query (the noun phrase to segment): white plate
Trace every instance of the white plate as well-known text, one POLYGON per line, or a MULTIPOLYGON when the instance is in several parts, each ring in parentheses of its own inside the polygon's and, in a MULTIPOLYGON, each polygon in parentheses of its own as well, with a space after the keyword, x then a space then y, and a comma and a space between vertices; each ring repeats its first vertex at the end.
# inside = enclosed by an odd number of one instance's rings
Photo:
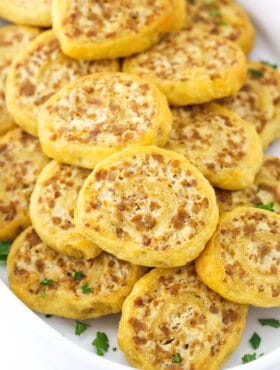
MULTIPOLYGON (((116 339, 116 334, 119 315, 113 315, 98 319, 84 321, 90 324, 90 328, 79 337, 74 335, 75 321, 54 317, 47 319, 43 316, 35 314, 23 305, 8 289, 5 268, 0 265, 0 369, 7 370, 15 370, 19 368, 23 370, 124 370, 129 368, 120 350, 113 352, 111 348, 117 346, 116 339), (106 356, 102 357, 95 355, 91 343, 95 336, 97 331, 104 331, 110 338, 110 348, 106 356)), ((258 318, 273 318, 280 319, 280 309, 259 309, 251 307, 247 324, 240 347, 233 354, 223 369, 246 370, 275 370, 280 369, 280 330, 269 327, 263 327, 258 324, 258 318), (241 366, 241 359, 244 354, 254 352, 247 341, 255 331, 262 337, 260 348, 256 351, 257 355, 264 353, 265 355, 250 363, 241 366)), ((280 26, 279 16, 280 12, 280 5, 279 0, 269 0, 263 1, 241 0, 242 4, 251 16, 257 30, 257 40, 255 49, 251 55, 251 59, 269 61, 280 64, 280 46, 279 42, 280 26)), ((280 158, 280 139, 269 147, 267 152, 280 158)))

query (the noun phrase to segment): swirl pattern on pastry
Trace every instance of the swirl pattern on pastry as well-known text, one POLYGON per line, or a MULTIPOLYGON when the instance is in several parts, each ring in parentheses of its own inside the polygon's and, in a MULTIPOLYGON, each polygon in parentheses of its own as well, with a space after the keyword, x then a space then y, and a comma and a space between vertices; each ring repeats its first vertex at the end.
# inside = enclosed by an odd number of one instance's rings
POLYGON ((172 123, 172 116, 165 97, 156 86, 137 76, 123 73, 97 73, 79 79, 68 85, 51 98, 42 108, 39 117, 39 137, 44 152, 49 156, 61 162, 88 168, 93 168, 99 161, 131 144, 163 146, 168 139, 172 123))
POLYGON ((182 268, 164 269, 157 268, 147 274, 136 283, 131 293, 124 302, 118 333, 118 340, 120 348, 124 353, 129 363, 136 368, 147 369, 158 369, 165 370, 170 369, 183 370, 187 369, 212 370, 218 370, 232 352, 239 344, 243 330, 245 326, 248 307, 231 302, 224 299, 201 282, 196 274, 193 264, 182 268))
POLYGON ((15 129, 10 131, 0 138, 0 240, 12 239, 19 233, 21 228, 25 228, 30 224, 29 213, 29 200, 39 173, 48 162, 48 158, 42 153, 39 140, 23 132, 19 129, 15 129))
POLYGON ((196 261, 196 269, 199 276, 204 283, 224 297, 234 302, 245 304, 246 303, 261 307, 273 307, 280 306, 280 284, 279 280, 280 264, 280 215, 266 210, 249 207, 238 207, 231 211, 223 214, 216 231, 203 252, 196 261))
POLYGON ((80 232, 97 243, 101 248, 121 259, 145 266, 168 267, 181 266, 196 258, 214 232, 217 223, 218 215, 216 201, 212 187, 199 171, 182 156, 177 153, 154 147, 131 146, 99 163, 84 184, 79 194, 75 218, 76 223, 80 232))
POLYGON ((247 67, 245 55, 237 45, 228 40, 218 36, 210 35, 206 33, 196 33, 184 30, 176 33, 171 33, 163 39, 156 45, 144 52, 126 59, 123 65, 123 71, 137 74, 156 84, 166 95, 170 104, 175 105, 186 105, 207 102, 214 99, 228 96, 239 90, 245 82, 247 71, 247 67))
POLYGON ((76 60, 66 57, 62 52, 53 31, 46 31, 37 37, 16 59, 8 75, 6 91, 7 97, 7 105, 15 120, 24 130, 33 135, 37 136, 37 117, 39 109, 43 103, 47 100, 65 85, 70 82, 75 80, 79 77, 91 74, 97 72, 112 71, 110 72, 118 71, 119 67, 118 61, 114 60, 90 61, 76 60))
POLYGON ((221 188, 230 189, 237 189, 244 188, 252 184, 255 176, 261 165, 263 156, 262 146, 261 141, 252 124, 248 123, 232 112, 225 109, 217 104, 211 103, 202 105, 172 108, 173 122, 172 130, 166 148, 177 152, 183 155, 201 171, 211 184, 221 188))
POLYGON ((87 259, 94 258, 102 252, 97 245, 79 234, 74 224, 74 210, 77 202, 78 194, 85 180, 91 171, 84 169, 59 163, 52 161, 43 169, 38 178, 30 201, 30 217, 34 228, 42 240, 50 247, 61 253, 76 257, 83 257, 87 259))
POLYGON ((255 126, 256 130, 261 137, 263 144, 263 148, 265 148, 280 135, 280 130, 279 126, 280 118, 280 73, 273 68, 262 63, 249 61, 248 64, 248 74, 246 82, 240 91, 227 98, 218 102, 226 108, 235 112, 242 118, 251 123, 255 126))
POLYGON ((93 318, 121 311, 122 302, 130 292, 135 282, 146 272, 145 268, 122 261, 106 253, 104 253, 92 260, 78 259, 56 252, 41 241, 34 229, 30 227, 23 232, 14 242, 11 248, 7 263, 8 279, 11 290, 30 308, 38 312, 57 315, 62 317, 78 319, 93 318))
POLYGON ((4 134, 11 129, 15 127, 14 121, 12 117, 8 111, 6 107, 5 96, 6 98, 5 90, 6 78, 11 64, 14 59, 20 50, 26 47, 27 44, 35 37, 40 33, 39 29, 35 28, 21 26, 11 25, 0 28, 0 135, 4 134))

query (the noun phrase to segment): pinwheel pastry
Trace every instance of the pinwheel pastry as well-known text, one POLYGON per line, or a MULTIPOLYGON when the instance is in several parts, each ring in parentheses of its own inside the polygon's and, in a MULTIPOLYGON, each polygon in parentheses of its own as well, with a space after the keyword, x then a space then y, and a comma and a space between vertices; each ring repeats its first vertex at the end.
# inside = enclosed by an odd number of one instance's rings
POLYGON ((7 81, 6 93, 7 95, 7 105, 15 120, 24 130, 33 135, 37 136, 37 119, 38 111, 41 105, 65 85, 79 77, 97 72, 110 71, 118 71, 119 67, 118 61, 114 60, 90 61, 79 61, 66 57, 62 52, 53 31, 46 31, 40 35, 18 56, 10 70, 7 81))
POLYGON ((53 25, 55 33, 60 41, 63 52, 68 55, 74 58, 89 59, 97 59, 112 58, 128 56, 146 49, 157 42, 162 33, 164 33, 181 28, 185 22, 185 6, 181 0, 111 0, 107 1, 79 0, 53 0, 53 25), (174 26, 175 22, 179 22, 176 26, 174 26), (180 17, 177 15, 184 13, 180 17))
POLYGON ((30 226, 13 242, 7 263, 7 269, 10 288, 28 307, 38 312, 52 314, 68 318, 80 319, 93 318, 120 311, 123 301, 130 292, 135 282, 145 273, 146 269, 120 260, 108 254, 104 253, 94 259, 89 260, 83 259, 78 259, 56 252, 41 241, 34 229, 30 226))
POLYGON ((46 27, 50 27, 52 23, 51 14, 51 4, 52 0, 0 0, 0 17, 10 21, 17 24, 35 26, 46 27))
POLYGON ((119 346, 130 364, 134 367, 145 370, 167 370, 171 369, 182 370, 190 369, 195 370, 218 370, 240 343, 241 336, 245 326, 248 309, 247 305, 240 305, 226 300, 210 289, 200 281, 192 264, 181 268, 168 269, 156 268, 137 281, 131 293, 124 302, 118 333, 119 346))
POLYGON ((196 258, 214 232, 217 222, 218 214, 215 196, 212 188, 208 182, 194 166, 182 156, 174 152, 154 147, 131 146, 125 150, 110 157, 99 163, 83 185, 78 198, 75 220, 80 232, 97 243, 103 249, 119 258, 139 265, 161 267, 170 267, 181 266, 196 258))
POLYGON ((37 178, 41 170, 48 162, 48 158, 42 153, 38 139, 35 138, 23 132, 19 129, 15 129, 10 131, 0 138, 0 240, 13 239, 19 233, 21 228, 25 228, 30 224, 29 213, 29 200, 37 178))
POLYGON ((263 163, 255 179, 254 184, 238 191, 230 191, 216 188, 215 190, 220 213, 229 211, 239 206, 254 206, 258 208, 270 210, 280 214, 280 158, 269 156, 265 156, 263 163))
POLYGON ((250 61, 248 64, 248 76, 245 84, 241 90, 235 94, 223 100, 219 101, 219 103, 238 114, 241 117, 254 125, 263 142, 263 148, 265 148, 280 135, 280 80, 280 74, 272 67, 263 63, 250 61))
POLYGON ((227 189, 240 189, 252 184, 255 176, 261 165, 263 156, 262 146, 261 141, 252 124, 248 123, 232 112, 214 103, 207 103, 209 104, 172 108, 173 122, 173 126, 167 146, 168 149, 178 152, 183 155, 200 170, 211 183, 216 186, 227 189))
POLYGON ((242 8, 233 0, 217 0, 213 1, 195 0, 187 0, 188 5, 187 10, 188 15, 186 29, 200 32, 202 31, 207 33, 221 36, 237 43, 243 50, 246 53, 250 52, 254 45, 255 31, 249 18, 242 8))
POLYGON ((15 127, 14 121, 6 107, 5 98, 5 87, 7 74, 11 64, 13 60, 21 49, 22 49, 35 37, 39 34, 39 29, 35 28, 21 26, 11 25, 0 28, 0 135, 2 135, 11 129, 15 127))
POLYGON ((156 45, 144 52, 126 59, 123 66, 123 71, 137 74, 156 84, 166 95, 171 105, 183 105, 203 103, 214 99, 228 96, 239 90, 245 82, 247 72, 246 57, 238 46, 230 41, 221 37, 210 35, 206 33, 196 33, 188 31, 182 31, 169 34, 156 45))
POLYGON ((74 210, 77 200, 79 191, 90 172, 89 170, 63 164, 52 161, 43 169, 39 176, 30 201, 30 217, 34 228, 42 240, 50 247, 61 253, 76 257, 93 258, 100 254, 101 250, 92 242, 79 234, 74 224, 74 210))
POLYGON ((202 253, 196 261, 196 269, 198 274, 202 281, 212 289, 217 292, 225 298, 238 303, 246 303, 261 307, 272 307, 280 306, 280 283, 279 279, 280 263, 280 215, 270 211, 251 207, 237 207, 233 211, 222 214, 217 230, 202 253))
POLYGON ((172 116, 165 96, 160 92, 156 86, 137 76, 121 73, 97 73, 79 79, 68 85, 46 102, 39 115, 39 137, 44 152, 49 156, 61 162, 88 168, 93 168, 99 161, 131 144, 163 146, 167 142, 172 123, 172 116))

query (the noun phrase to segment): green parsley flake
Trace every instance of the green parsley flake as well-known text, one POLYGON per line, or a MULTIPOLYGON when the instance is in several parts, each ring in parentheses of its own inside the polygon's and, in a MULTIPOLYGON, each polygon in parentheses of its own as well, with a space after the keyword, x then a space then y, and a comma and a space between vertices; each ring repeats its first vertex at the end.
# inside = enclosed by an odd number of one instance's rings
POLYGON ((258 193, 262 190, 262 186, 260 185, 258 185, 256 192, 257 193, 258 193))
POLYGON ((259 323, 263 326, 270 326, 275 328, 279 328, 280 326, 280 321, 276 319, 258 319, 259 323))
POLYGON ((242 358, 242 362, 243 364, 256 360, 256 354, 255 352, 252 354, 245 354, 242 358))
POLYGON ((259 346, 261 342, 261 338, 255 331, 254 333, 250 339, 249 341, 251 344, 253 349, 255 349, 259 348, 259 346))
POLYGON ((51 279, 44 279, 42 280, 41 280, 40 284, 44 286, 47 286, 52 284, 53 282, 53 280, 51 279))
POLYGON ((182 362, 181 357, 179 353, 175 353, 173 356, 173 361, 176 363, 181 363, 182 362))
POLYGON ((113 347, 112 349, 115 353, 117 351, 117 347, 113 347))
POLYGON ((263 72, 262 71, 250 68, 248 70, 249 74, 250 73, 252 77, 258 78, 263 76, 263 72))
POLYGON ((45 291, 40 291, 40 296, 41 298, 45 298, 45 291))
POLYGON ((87 285, 89 284, 84 284, 82 287, 82 292, 85 294, 87 294, 91 292, 91 288, 87 285))
POLYGON ((209 16, 212 17, 221 17, 221 14, 219 10, 214 10, 210 12, 209 11, 209 16))
POLYGON ((54 315, 51 314, 45 314, 45 318, 50 318, 54 315))
POLYGON ((79 335, 78 336, 87 330, 88 326, 89 327, 91 326, 88 324, 86 324, 77 320, 76 319, 75 334, 75 335, 79 335))
POLYGON ((215 3, 213 2, 204 2, 204 5, 209 8, 211 8, 215 6, 215 3))
POLYGON ((85 276, 86 275, 82 272, 75 271, 74 274, 74 276, 73 276, 76 281, 78 281, 82 280, 85 276))
POLYGON ((13 241, 0 241, 0 262, 5 263, 7 259, 10 249, 12 242, 13 241))
POLYGON ((103 332, 97 332, 96 337, 92 342, 92 345, 95 346, 97 355, 102 356, 108 351, 109 345, 109 341, 107 335, 103 332))
POLYGON ((225 21, 221 20, 218 24, 218 26, 227 26, 228 25, 225 21))
POLYGON ((265 204, 261 203, 258 203, 253 207, 266 210, 273 212, 274 212, 274 203, 270 202, 272 203, 265 204))
POLYGON ((278 65, 277 64, 269 63, 271 62, 261 60, 261 63, 274 69, 277 69, 278 67, 278 65))

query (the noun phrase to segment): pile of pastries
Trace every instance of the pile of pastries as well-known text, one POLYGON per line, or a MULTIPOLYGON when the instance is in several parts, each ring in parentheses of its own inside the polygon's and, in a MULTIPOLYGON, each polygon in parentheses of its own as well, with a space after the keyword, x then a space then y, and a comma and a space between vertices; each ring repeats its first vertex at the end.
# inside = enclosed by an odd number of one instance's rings
POLYGON ((39 1, 0 0, 0 16, 14 23, 0 28, 0 241, 14 240, 7 262, 8 277, 11 290, 29 307, 38 312, 76 319, 94 318, 122 311, 118 334, 119 345, 131 366, 143 369, 219 369, 239 344, 244 327, 249 304, 260 307, 280 307, 280 159, 264 155, 265 148, 280 137, 280 73, 268 63, 248 61, 245 55, 253 48, 255 31, 247 15, 233 0, 128 0, 43 0, 39 1))

